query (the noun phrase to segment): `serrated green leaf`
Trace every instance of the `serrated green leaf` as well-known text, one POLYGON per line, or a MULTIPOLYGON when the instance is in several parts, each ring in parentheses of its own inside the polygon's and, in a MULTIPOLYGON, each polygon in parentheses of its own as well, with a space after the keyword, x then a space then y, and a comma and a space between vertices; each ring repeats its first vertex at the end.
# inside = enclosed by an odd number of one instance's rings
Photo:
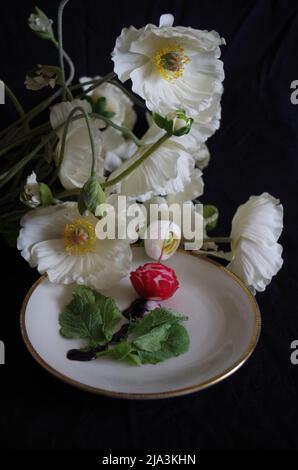
POLYGON ((123 317, 114 300, 103 295, 85 286, 77 286, 73 293, 73 297, 69 304, 65 307, 60 316, 59 321, 61 327, 60 332, 63 337, 71 339, 84 338, 88 338, 92 346, 99 344, 104 344, 112 338, 118 324, 123 317))

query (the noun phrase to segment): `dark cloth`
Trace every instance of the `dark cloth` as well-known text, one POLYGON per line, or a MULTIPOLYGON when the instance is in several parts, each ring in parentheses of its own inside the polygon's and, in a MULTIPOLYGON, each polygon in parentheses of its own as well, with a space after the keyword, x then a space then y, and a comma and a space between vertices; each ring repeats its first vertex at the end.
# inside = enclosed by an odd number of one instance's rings
MULTIPOLYGON (((160 14, 170 12, 175 13, 175 24, 217 31, 227 40, 222 55, 225 66, 225 91, 223 96, 221 129, 208 141, 211 154, 210 167, 204 172, 205 188, 203 202, 214 204, 220 209, 220 235, 229 234, 231 218, 238 205, 246 201, 250 195, 267 191, 281 199, 285 209, 285 227, 281 242, 284 247, 284 267, 264 293, 257 296, 262 315, 263 325, 260 341, 252 357, 237 373, 214 387, 192 395, 174 399, 144 402, 126 401, 95 396, 72 388, 55 379, 34 362, 22 342, 19 326, 19 310, 26 292, 38 275, 20 256, 18 252, 1 243, 1 295, 0 338, 6 345, 6 365, 0 367, 1 401, 0 426, 0 447, 12 449, 101 449, 108 448, 131 449, 293 449, 298 447, 297 417, 298 367, 290 363, 290 343, 298 337, 297 212, 298 190, 298 107, 290 102, 290 83, 298 78, 298 4, 295 0, 225 1, 214 0, 122 1, 71 0, 64 12, 64 45, 76 65, 76 76, 104 74, 113 69, 109 54, 122 27, 132 24, 137 27, 158 22, 160 14)), ((9 84, 27 109, 37 103, 47 92, 28 92, 23 85, 25 73, 38 63, 57 64, 57 53, 52 45, 38 38, 27 28, 26 21, 36 2, 11 0, 1 4, 0 27, 0 77, 9 84)), ((58 1, 40 0, 37 5, 55 19, 58 1)), ((0 109, 2 124, 9 123, 15 116, 13 108, 8 104, 0 109)))

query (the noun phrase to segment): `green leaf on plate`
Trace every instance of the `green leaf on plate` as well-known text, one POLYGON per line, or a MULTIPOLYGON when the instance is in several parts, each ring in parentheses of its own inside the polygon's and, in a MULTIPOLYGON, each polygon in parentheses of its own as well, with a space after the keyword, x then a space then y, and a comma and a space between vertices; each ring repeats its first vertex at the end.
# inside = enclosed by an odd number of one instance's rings
POLYGON ((60 316, 59 321, 61 327, 60 331, 61 335, 68 339, 87 338, 92 346, 100 344, 104 344, 110 340, 115 332, 118 324, 123 317, 114 300, 101 294, 96 291, 85 286, 79 286, 74 289, 72 301, 65 307, 60 316))

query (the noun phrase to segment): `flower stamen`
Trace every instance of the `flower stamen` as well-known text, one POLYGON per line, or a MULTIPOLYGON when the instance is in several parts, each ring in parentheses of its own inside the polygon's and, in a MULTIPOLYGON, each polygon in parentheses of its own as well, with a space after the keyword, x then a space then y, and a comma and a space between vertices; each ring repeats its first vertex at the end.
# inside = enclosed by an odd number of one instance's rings
POLYGON ((175 80, 181 76, 184 72, 185 64, 189 62, 189 57, 184 53, 184 49, 177 43, 173 43, 157 52, 155 59, 156 66, 159 73, 163 78, 169 81, 175 80))
POLYGON ((82 218, 79 218, 64 226, 64 242, 66 250, 69 255, 81 255, 87 253, 93 252, 95 245, 96 241, 96 237, 94 225, 90 222, 82 218))

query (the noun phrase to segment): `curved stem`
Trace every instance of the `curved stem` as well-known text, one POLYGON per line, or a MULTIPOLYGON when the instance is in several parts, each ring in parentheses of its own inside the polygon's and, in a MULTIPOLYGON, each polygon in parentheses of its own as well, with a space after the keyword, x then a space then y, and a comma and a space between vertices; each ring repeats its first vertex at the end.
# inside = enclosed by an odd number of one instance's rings
POLYGON ((99 119, 103 121, 110 126, 118 130, 123 134, 133 140, 135 144, 139 147, 141 146, 141 142, 140 141, 134 133, 128 128, 124 126, 119 125, 110 119, 100 114, 95 113, 91 113, 91 116, 99 119))
POLYGON ((166 133, 159 138, 150 148, 146 150, 142 156, 132 164, 125 170, 117 176, 101 184, 102 188, 113 186, 123 179, 125 178, 134 171, 160 146, 169 138, 170 138, 172 134, 166 133))
POLYGON ((78 107, 73 108, 64 124, 64 128, 59 155, 58 165, 54 174, 49 184, 50 186, 54 182, 59 173, 63 160, 65 151, 66 139, 69 126, 72 120, 75 113, 81 112, 86 122, 87 127, 90 140, 91 149, 92 153, 92 159, 91 174, 95 169, 95 149, 93 137, 91 128, 90 124, 90 120, 88 115, 84 108, 80 106, 76 106, 78 107))
MULTIPOLYGON (((62 0, 59 6, 58 13, 58 41, 59 59, 61 71, 62 80, 63 84, 63 100, 67 94, 72 100, 72 96, 70 92, 67 87, 70 82, 69 81, 65 81, 64 58, 70 59, 68 55, 64 52, 63 47, 63 30, 62 26, 63 14, 64 9, 69 0, 62 0)), ((71 59, 70 61, 73 67, 73 65, 71 59)))
POLYGON ((25 112, 21 104, 15 95, 9 87, 5 84, 4 83, 6 93, 14 105, 20 117, 24 117, 25 113, 25 112))

